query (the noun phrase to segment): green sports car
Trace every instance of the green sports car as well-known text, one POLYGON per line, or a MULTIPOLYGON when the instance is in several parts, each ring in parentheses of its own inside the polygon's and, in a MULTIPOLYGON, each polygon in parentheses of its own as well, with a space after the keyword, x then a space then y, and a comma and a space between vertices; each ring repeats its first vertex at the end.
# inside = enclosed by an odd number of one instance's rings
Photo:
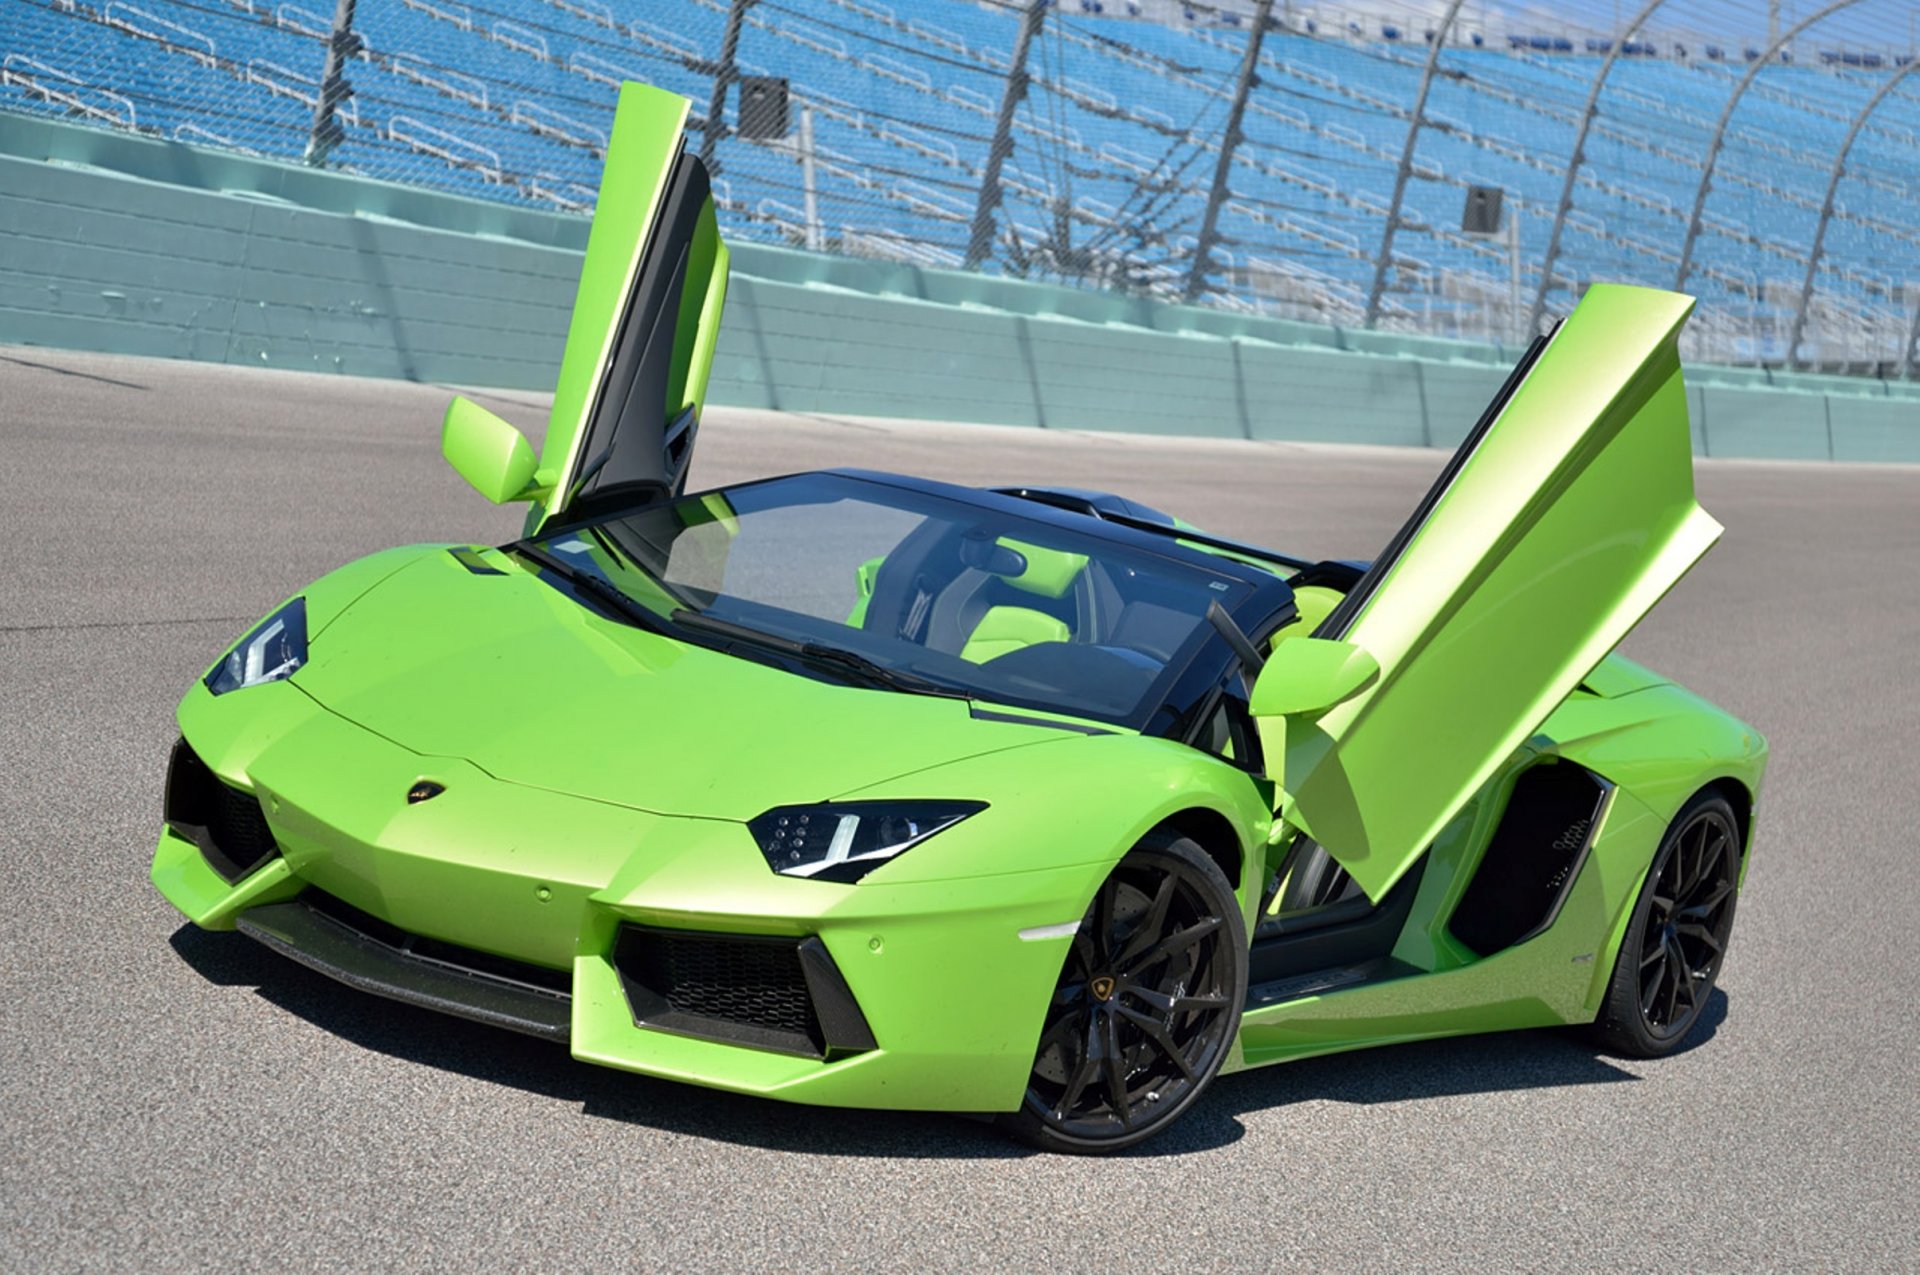
POLYGON ((1677 335, 1692 303, 1676 294, 1601 285, 1528 354, 1404 526, 1371 562, 1309 561, 1215 536, 1115 495, 1055 488, 973 489, 874 472, 820 471, 683 495, 728 276, 705 169, 683 146, 684 100, 632 84, 623 91, 543 452, 471 401, 453 400, 442 433, 449 462, 491 500, 531 502, 523 538, 499 548, 431 544, 379 552, 316 581, 240 639, 182 700, 152 881, 196 925, 243 933, 354 988, 565 1043, 577 1059, 736 1091, 824 1105, 995 1113, 1017 1134, 1052 1150, 1113 1151, 1166 1130, 1221 1072, 1389 1042, 1556 1024, 1587 1024, 1610 1049, 1646 1057, 1672 1050, 1698 1021, 1722 964, 1752 834, 1766 746, 1754 729, 1612 650, 1720 532, 1696 503, 1677 335))

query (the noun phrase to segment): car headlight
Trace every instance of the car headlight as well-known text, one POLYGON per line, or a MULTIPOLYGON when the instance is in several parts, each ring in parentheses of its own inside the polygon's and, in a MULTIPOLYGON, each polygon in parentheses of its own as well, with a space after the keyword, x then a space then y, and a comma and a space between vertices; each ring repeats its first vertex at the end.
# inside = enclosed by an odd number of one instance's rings
POLYGON ((770 867, 781 874, 846 883, 854 882, 902 852, 986 807, 985 803, 957 801, 878 801, 827 803, 776 808, 750 822, 749 827, 770 867))
POLYGON ((304 597, 296 597, 271 615, 241 640, 224 659, 205 676, 205 686, 215 695, 288 677, 307 661, 307 625, 304 597))

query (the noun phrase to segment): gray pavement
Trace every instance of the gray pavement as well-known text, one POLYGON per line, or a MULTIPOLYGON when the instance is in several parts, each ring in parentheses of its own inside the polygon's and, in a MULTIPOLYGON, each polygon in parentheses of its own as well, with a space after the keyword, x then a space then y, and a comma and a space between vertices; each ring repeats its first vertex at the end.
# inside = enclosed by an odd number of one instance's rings
MULTIPOLYGON (((0 1269, 748 1267, 1873 1270, 1920 1269, 1920 941, 1915 834, 1920 805, 1920 469, 1702 462, 1699 488, 1729 534, 1625 646, 1760 726, 1774 746, 1755 860, 1728 967, 1702 1039, 1675 1058, 1646 1064, 1602 1058, 1564 1033, 1538 1032, 1390 1048, 1230 1077, 1172 1134, 1131 1157, 1097 1162, 1030 1154, 969 1120, 790 1108, 584 1067, 553 1047, 362 997, 290 965, 241 938, 186 929, 146 881, 175 698, 235 634, 313 576, 367 551, 407 541, 509 538, 518 519, 470 493, 436 456, 441 389, 0 347, 0 693, 0 1269)), ((1053 480, 1120 489, 1223 532, 1314 555, 1370 555, 1442 462, 1433 452, 1065 434, 713 410, 694 469, 695 484, 839 463, 972 480, 1053 480)), ((528 427, 543 415, 535 397, 483 400, 528 427)))

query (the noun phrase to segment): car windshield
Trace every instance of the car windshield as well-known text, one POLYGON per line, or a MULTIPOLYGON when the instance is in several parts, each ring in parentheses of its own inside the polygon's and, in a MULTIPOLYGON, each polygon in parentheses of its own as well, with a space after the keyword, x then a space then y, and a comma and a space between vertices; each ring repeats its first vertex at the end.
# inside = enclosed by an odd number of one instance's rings
POLYGON ((688 641, 798 662, 817 675, 906 691, 949 694, 1141 727, 1212 630, 1205 616, 1212 601, 1231 609, 1250 587, 1230 572, 1115 541, 929 491, 841 474, 806 474, 697 495, 560 531, 530 543, 551 560, 611 585, 688 641))

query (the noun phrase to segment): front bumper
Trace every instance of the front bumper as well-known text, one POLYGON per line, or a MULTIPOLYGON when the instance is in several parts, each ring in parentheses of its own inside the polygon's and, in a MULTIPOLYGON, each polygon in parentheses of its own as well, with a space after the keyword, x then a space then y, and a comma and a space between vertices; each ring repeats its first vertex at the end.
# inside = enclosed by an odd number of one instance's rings
MULTIPOLYGON (((459 762, 418 756, 329 714, 289 684, 246 691, 275 698, 276 730, 229 737, 214 729, 189 736, 215 775, 258 799, 278 850, 238 880, 225 880, 198 843, 163 829, 152 864, 154 885, 195 923, 211 929, 237 928, 282 953, 361 990, 566 1042, 575 1058, 635 1072, 798 1102, 873 1108, 1007 1112, 1021 1103, 1043 1015, 1071 938, 1021 939, 1020 932, 1076 919, 1106 870, 1098 864, 933 883, 839 885, 772 874, 744 825, 724 820, 661 817, 499 781, 459 762), (815 1016, 812 1051, 795 1039, 713 1031, 648 1001, 621 946, 636 933, 727 937, 796 953, 815 1016), (403 796, 423 776, 445 784, 444 795, 410 806, 403 796)), ((942 835, 994 835, 978 819, 942 835)))

